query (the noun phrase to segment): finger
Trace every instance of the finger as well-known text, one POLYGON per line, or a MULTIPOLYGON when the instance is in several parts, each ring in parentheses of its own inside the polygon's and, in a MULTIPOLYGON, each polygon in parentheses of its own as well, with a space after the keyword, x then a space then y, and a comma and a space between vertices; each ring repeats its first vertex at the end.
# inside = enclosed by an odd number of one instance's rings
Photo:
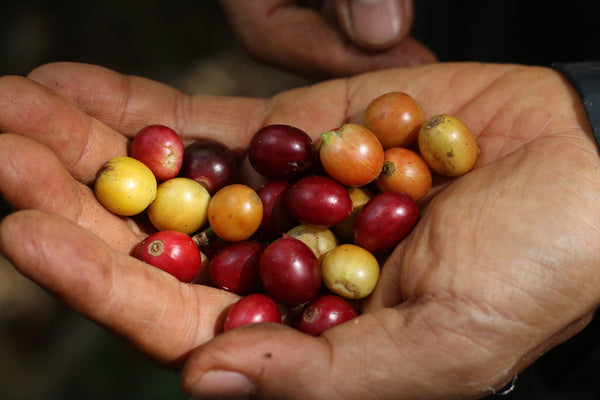
POLYGON ((387 51, 376 53, 351 45, 348 39, 335 24, 324 18, 320 11, 291 5, 289 1, 251 2, 240 0, 221 0, 233 28, 249 55, 259 61, 297 72, 327 77, 352 75, 385 67, 396 67, 425 64, 435 61, 435 57, 428 49, 410 38, 396 47, 387 51))
POLYGON ((49 89, 30 80, 16 76, 5 76, 0 78, 0 131, 16 133, 29 137, 45 145, 56 153, 75 179, 88 183, 93 181, 99 168, 105 161, 114 156, 126 154, 128 142, 126 138, 88 115, 49 89))
MULTIPOLYGON (((129 77, 101 67, 75 63, 53 63, 39 67, 29 74, 30 78, 48 87, 83 110, 123 134, 131 136, 149 122, 163 123, 174 128, 186 139, 209 137, 218 139, 234 148, 247 144, 251 136, 261 127, 269 123, 287 123, 305 130, 313 137, 346 121, 361 122, 364 109, 375 97, 389 91, 404 91, 418 99, 428 116, 442 112, 454 113, 470 101, 490 84, 503 85, 502 77, 510 71, 512 66, 468 64, 434 64, 417 68, 387 70, 361 75, 348 79, 336 79, 283 92, 268 100, 242 98, 203 96, 188 96, 168 86, 142 78, 129 77)), ((475 119, 482 127, 488 121, 480 116, 475 119)), ((494 109, 484 110, 493 116, 494 109)))
POLYGON ((313 138, 346 122, 361 122, 363 113, 369 102, 379 95, 391 91, 403 91, 418 99, 427 117, 440 113, 454 114, 465 121, 477 137, 482 150, 477 165, 482 165, 513 150, 542 130, 547 133, 554 124, 548 124, 547 108, 533 107, 536 118, 524 119, 520 117, 523 107, 531 107, 545 98, 558 96, 548 88, 556 88, 557 74, 549 70, 521 68, 509 65, 455 64, 435 64, 414 68, 385 70, 361 75, 348 79, 338 79, 283 92, 268 100, 203 96, 187 96, 167 86, 140 78, 128 77, 104 68, 80 64, 58 63, 43 66, 32 72, 31 76, 46 85, 53 86, 59 94, 116 130, 131 136, 140 128, 153 121, 175 127, 185 139, 208 137, 222 141, 240 153, 244 152, 251 136, 262 126, 273 122, 294 125, 310 134, 313 138), (484 136, 479 136, 484 129, 489 133, 484 136), (530 79, 534 72, 538 79, 530 79))
POLYGON ((3 161, 0 165, 0 194, 13 209, 37 209, 58 214, 93 232, 104 240, 114 249, 127 254, 147 235, 138 229, 131 220, 114 215, 99 204, 90 188, 72 177, 58 158, 49 148, 25 136, 3 133, 0 137, 0 157, 3 161))
POLYGON ((0 250, 24 275, 34 280, 73 309, 119 335, 139 349, 164 363, 175 364, 189 352, 212 337, 221 314, 226 307, 237 299, 233 294, 204 286, 181 283, 171 276, 138 260, 113 250, 97 237, 73 223, 59 216, 35 210, 15 212, 6 217, 0 225, 0 250))
POLYGON ((99 66, 73 63, 54 63, 42 66, 32 71, 27 77, 48 87, 65 98, 91 116, 101 121, 115 130, 131 138, 144 126, 152 124, 163 124, 170 127, 186 140, 192 140, 211 137, 219 140, 239 153, 252 136, 262 125, 267 111, 267 101, 261 99, 203 96, 189 96, 169 86, 141 77, 123 75, 99 66))
POLYGON ((101 67, 72 63, 56 63, 44 65, 31 72, 28 77, 48 86, 90 115, 103 122, 114 129, 131 137, 142 127, 150 123, 161 123, 172 127, 185 139, 213 138, 227 145, 238 153, 244 152, 251 136, 265 124, 282 123, 297 126, 315 138, 322 132, 337 126, 346 120, 348 103, 346 81, 338 80, 327 82, 314 87, 306 87, 282 93, 270 100, 228 97, 198 96, 188 96, 168 86, 142 78, 129 77, 101 67))
POLYGON ((401 399, 447 398, 450 392, 453 398, 474 398, 491 392, 512 378, 514 354, 494 347, 486 348, 491 333, 481 330, 482 336, 469 339, 465 334, 465 328, 481 328, 469 310, 441 306, 437 303, 429 302, 398 310, 388 308, 364 315, 327 331, 321 338, 315 338, 286 327, 269 324, 244 326, 218 336, 191 354, 182 371, 182 388, 190 397, 201 398, 254 394, 256 398, 315 399, 401 399), (441 316, 448 326, 437 326, 433 330, 431 323, 441 316))
POLYGON ((381 50, 389 48, 397 44, 409 34, 413 19, 413 9, 412 0, 380 0, 376 1, 354 0, 335 0, 338 17, 341 25, 350 39, 359 46, 371 50, 381 50))
MULTIPOLYGON (((439 101, 440 95, 447 87, 448 77, 454 74, 453 68, 440 72, 412 69, 381 72, 359 76, 352 79, 338 79, 283 92, 268 100, 260 99, 202 96, 188 96, 167 86, 146 79, 126 76, 102 67, 73 63, 55 63, 42 66, 31 72, 28 77, 47 86, 84 111, 114 129, 130 137, 148 123, 161 123, 172 127, 185 139, 190 140, 209 137, 218 140, 240 152, 244 150, 252 135, 265 124, 280 123, 294 125, 310 134, 313 138, 348 121, 359 122, 366 105, 376 96, 391 90, 404 90, 420 98, 426 93, 442 108, 449 111, 453 110, 452 106, 439 101), (436 83, 436 78, 443 79, 444 84, 436 83)), ((468 96, 472 91, 467 88, 459 92, 461 96, 468 96)), ((463 100, 454 94, 450 99, 457 102, 463 100)), ((426 97, 423 106, 429 105, 426 97)))

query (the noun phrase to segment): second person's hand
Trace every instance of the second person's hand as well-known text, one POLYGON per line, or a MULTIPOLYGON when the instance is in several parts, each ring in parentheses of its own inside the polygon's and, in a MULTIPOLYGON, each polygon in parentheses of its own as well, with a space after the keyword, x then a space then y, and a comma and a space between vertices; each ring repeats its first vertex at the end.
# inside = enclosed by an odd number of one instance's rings
POLYGON ((221 0, 222 5, 239 40, 250 55, 259 61, 299 73, 325 77, 346 76, 382 68, 411 66, 434 62, 436 58, 431 51, 409 36, 413 18, 413 0, 332 0, 318 1, 272 0, 267 1, 221 0))

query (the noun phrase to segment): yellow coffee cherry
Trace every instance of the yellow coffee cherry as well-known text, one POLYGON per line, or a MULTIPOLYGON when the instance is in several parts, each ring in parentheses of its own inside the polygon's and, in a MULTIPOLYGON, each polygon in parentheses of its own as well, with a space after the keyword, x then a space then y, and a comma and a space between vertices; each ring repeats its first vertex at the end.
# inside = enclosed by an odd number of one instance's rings
POLYGON ((321 265, 323 282, 328 289, 339 296, 349 299, 361 299, 367 297, 374 289, 379 279, 380 273, 380 268, 377 260, 370 252, 363 248, 353 244, 342 244, 329 252, 325 257, 321 265))
POLYGON ((162 183, 158 186, 156 199, 150 205, 147 210, 148 216, 153 225, 160 231, 169 230, 176 230, 187 234, 191 234, 199 229, 207 222, 208 206, 211 198, 209 193, 203 185, 194 180, 183 177, 177 177, 168 180, 162 183))
POLYGON ((120 156, 111 159, 104 164, 95 183, 94 191, 98 200, 105 208, 114 213, 123 216, 129 216, 138 214, 145 210, 151 202, 155 199, 157 187, 157 182, 152 172, 145 164, 131 157, 120 156))

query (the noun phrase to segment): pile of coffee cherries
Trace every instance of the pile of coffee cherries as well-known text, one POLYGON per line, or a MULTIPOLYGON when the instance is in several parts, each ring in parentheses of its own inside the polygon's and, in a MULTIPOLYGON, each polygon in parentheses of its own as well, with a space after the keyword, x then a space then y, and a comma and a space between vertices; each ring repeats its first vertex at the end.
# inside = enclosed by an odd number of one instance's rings
POLYGON ((249 323, 262 322, 288 323, 303 332, 314 335, 357 316, 361 301, 371 294, 379 280, 381 263, 411 231, 420 218, 419 202, 430 193, 434 174, 451 177, 462 175, 473 167, 479 151, 474 136, 462 121, 452 115, 438 114, 426 120, 418 101, 404 92, 389 92, 373 100, 365 110, 362 124, 350 123, 320 134, 318 141, 297 127, 279 124, 265 126, 253 136, 247 150, 247 158, 253 170, 264 179, 259 188, 238 182, 239 165, 231 149, 216 140, 199 140, 186 147, 177 133, 164 125, 149 125, 138 132, 131 142, 130 156, 110 159, 102 168, 95 183, 95 194, 102 205, 115 214, 147 219, 157 229, 135 248, 135 257, 174 276, 182 282, 205 283, 241 295, 240 300, 229 309, 223 327, 224 331, 249 323))

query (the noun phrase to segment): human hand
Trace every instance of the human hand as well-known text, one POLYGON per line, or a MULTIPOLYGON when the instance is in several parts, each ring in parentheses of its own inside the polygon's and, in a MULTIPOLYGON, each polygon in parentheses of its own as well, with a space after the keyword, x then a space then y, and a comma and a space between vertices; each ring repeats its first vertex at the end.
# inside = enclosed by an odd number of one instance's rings
POLYGON ((576 95, 558 74, 546 69, 506 65, 438 64, 417 68, 383 71, 284 92, 270 100, 200 97, 188 97, 159 84, 137 78, 129 78, 95 67, 56 63, 34 71, 30 77, 45 84, 71 103, 33 82, 8 77, 0 79, 0 131, 17 133, 0 135, 0 191, 13 207, 42 209, 15 213, 0 224, 0 248, 23 273, 50 290, 72 307, 115 332, 164 363, 183 364, 182 387, 189 395, 209 397, 248 390, 260 398, 336 399, 365 398, 476 398, 500 387, 547 350, 583 328, 600 302, 597 224, 600 216, 596 199, 600 196, 597 153, 583 109, 576 95), (236 297, 201 285, 184 284, 125 255, 136 241, 142 228, 131 220, 77 211, 96 207, 87 187, 103 159, 126 149, 119 131, 129 136, 151 121, 172 126, 189 139, 208 136, 242 147, 261 125, 288 122, 314 135, 348 121, 358 122, 369 100, 390 89, 405 91, 418 98, 427 114, 446 112, 463 118, 477 136, 481 151, 475 171, 437 187, 416 228, 384 265, 380 284, 356 321, 337 326, 316 339, 282 325, 247 325, 211 339, 221 311, 236 297), (67 147, 64 132, 69 132, 72 142, 67 147))
POLYGON ((221 0, 222 5, 239 40, 249 54, 259 61, 291 71, 320 76, 346 76, 382 68, 411 66, 434 62, 436 58, 431 51, 409 36, 413 18, 412 0, 383 0, 379 1, 351 0, 302 1, 286 0, 258 1, 234 0, 221 0), (316 5, 310 8, 302 3, 310 3, 316 5))

